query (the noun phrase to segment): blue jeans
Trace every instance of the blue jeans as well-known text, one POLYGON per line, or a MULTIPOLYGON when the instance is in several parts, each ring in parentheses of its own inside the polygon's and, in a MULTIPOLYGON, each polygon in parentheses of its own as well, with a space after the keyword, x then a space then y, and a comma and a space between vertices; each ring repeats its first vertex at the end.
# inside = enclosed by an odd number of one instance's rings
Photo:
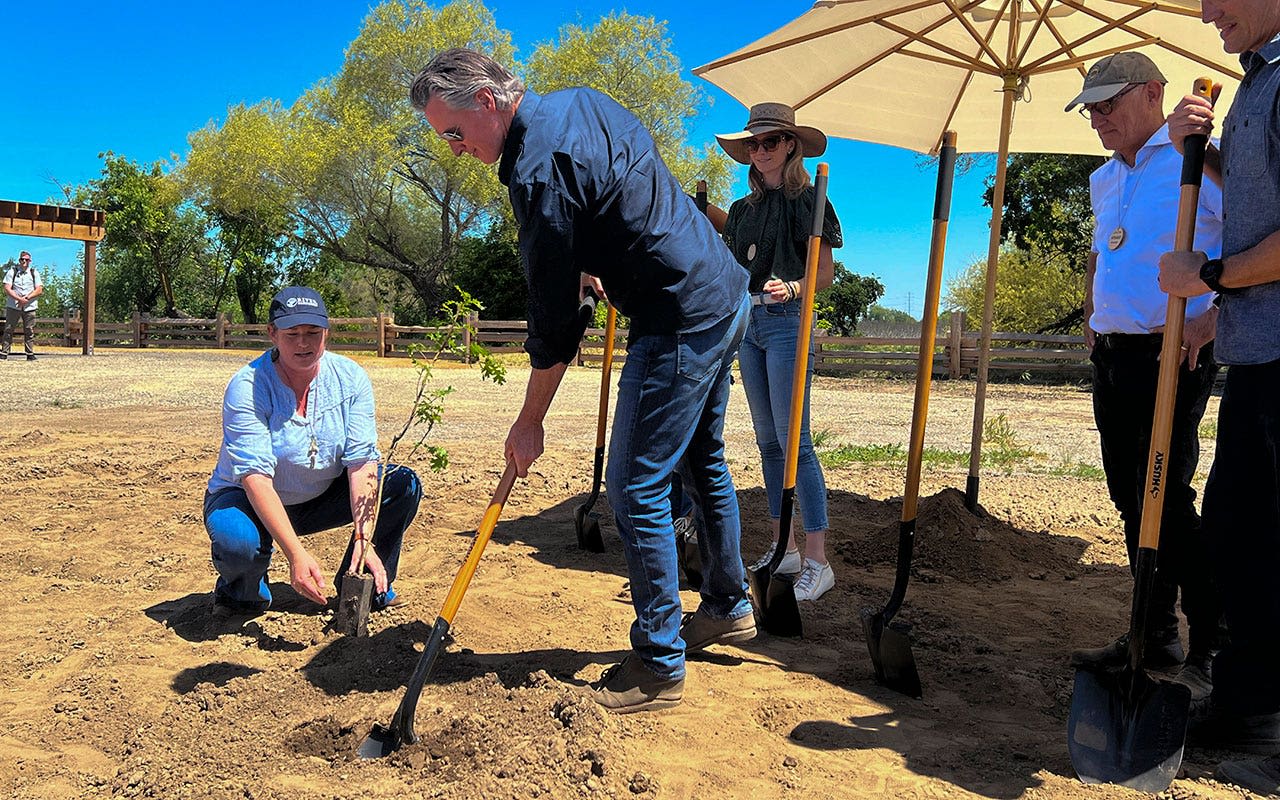
POLYGON ((731 366, 746 326, 748 306, 746 296, 738 310, 707 330, 688 334, 635 336, 629 344, 620 378, 606 474, 608 497, 623 545, 636 619, 630 630, 631 645, 649 670, 664 678, 684 677, 684 642, 680 636, 681 606, 678 590, 678 566, 670 496, 673 476, 682 458, 686 459, 705 525, 698 541, 704 572, 701 590, 703 612, 717 618, 738 618, 752 613, 740 551, 740 524, 736 492, 725 460, 723 430, 729 394, 731 366))
MULTIPOLYGON (((750 323, 739 353, 739 367, 746 392, 756 439, 761 456, 770 517, 777 520, 780 516, 785 453, 800 316, 800 301, 752 306, 750 323)), ((797 467, 796 490, 804 530, 808 532, 825 531, 828 527, 826 488, 824 476, 813 446, 810 434, 810 390, 813 374, 813 352, 811 339, 809 366, 807 371, 797 467)))
MULTIPOLYGON (((214 590, 215 602, 241 610, 266 610, 273 599, 266 578, 274 547, 272 539, 254 511, 245 491, 239 487, 205 495, 203 512, 206 529, 210 538, 213 564, 219 575, 214 590)), ((421 484, 415 472, 407 467, 393 466, 387 477, 373 537, 374 548, 387 571, 388 590, 373 597, 373 608, 381 608, 396 596, 390 583, 395 579, 403 535, 416 514, 422 493, 421 484)), ((320 497, 284 508, 296 533, 300 536, 352 524, 348 474, 345 470, 320 497)), ((336 589, 353 556, 353 543, 349 543, 335 578, 336 589)))
MULTIPOLYGON (((695 512, 696 492, 692 483, 692 478, 686 463, 682 461, 677 467, 676 471, 672 478, 670 501, 674 518, 678 519, 694 514, 697 519, 695 512)), ((702 525, 699 521, 699 530, 702 525)))

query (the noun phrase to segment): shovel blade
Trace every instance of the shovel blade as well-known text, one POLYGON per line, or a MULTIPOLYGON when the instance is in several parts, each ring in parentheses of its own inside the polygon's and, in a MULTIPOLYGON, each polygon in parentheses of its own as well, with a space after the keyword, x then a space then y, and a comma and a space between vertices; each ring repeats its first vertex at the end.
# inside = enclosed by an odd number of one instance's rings
POLYGON ((679 563, 690 589, 696 591, 700 590, 703 578, 700 552, 696 541, 690 543, 682 533, 677 541, 677 551, 679 563))
POLYGON ((922 698, 922 688, 910 641, 911 624, 904 621, 887 619, 882 611, 866 608, 861 611, 863 627, 877 682, 889 689, 917 699, 922 698))
POLYGON ((358 754, 361 759, 374 759, 386 757, 400 748, 405 742, 397 724, 398 720, 394 720, 390 726, 386 726, 376 723, 368 737, 363 741, 358 750, 358 754))
POLYGON ((371 732, 357 749, 361 759, 383 758, 406 744, 413 744, 419 741, 414 729, 416 707, 425 683, 439 655, 443 651, 450 624, 448 620, 438 617, 390 724, 385 726, 379 723, 374 724, 371 732))
POLYGON ((1068 723, 1068 744, 1072 764, 1082 782, 1117 784, 1148 793, 1164 792, 1176 776, 1182 759, 1190 704, 1190 689, 1180 684, 1154 680, 1143 671, 1126 668, 1118 671, 1100 672, 1081 669, 1076 674, 1068 723))
POLYGON ((604 553, 605 549, 599 523, 598 515, 590 511, 588 505, 582 505, 575 510, 575 528, 579 547, 587 552, 604 553))
POLYGON ((792 576, 784 574, 768 575, 767 566, 752 574, 753 587, 757 601, 759 621, 762 627, 769 633, 776 636, 791 637, 803 637, 803 625, 794 591, 792 576), (763 580, 763 586, 757 585, 763 580))

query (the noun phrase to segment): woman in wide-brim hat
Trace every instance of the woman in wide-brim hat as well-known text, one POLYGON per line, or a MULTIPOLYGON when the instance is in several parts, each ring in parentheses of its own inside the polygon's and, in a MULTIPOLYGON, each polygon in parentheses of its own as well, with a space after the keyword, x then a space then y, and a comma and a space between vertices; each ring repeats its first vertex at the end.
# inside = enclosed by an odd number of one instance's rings
MULTIPOLYGON (((749 194, 731 205, 722 235, 740 264, 750 272, 749 289, 752 294, 751 320, 739 353, 739 364, 761 456, 774 544, 752 568, 759 569, 769 562, 776 547, 781 506, 785 447, 802 302, 813 302, 801 296, 815 193, 802 159, 824 153, 827 137, 815 127, 796 125, 794 109, 778 102, 752 105, 744 131, 715 136, 726 153, 740 163, 749 164, 749 194)), ((778 571, 799 574, 795 581, 796 600, 815 600, 834 586, 834 576, 824 551, 828 524, 825 480, 810 437, 809 390, 813 371, 811 358, 806 382, 796 482, 805 542, 803 559, 798 549, 786 553, 778 571)), ((834 277, 833 248, 843 246, 840 225, 832 205, 826 203, 816 289, 830 287, 834 277)))

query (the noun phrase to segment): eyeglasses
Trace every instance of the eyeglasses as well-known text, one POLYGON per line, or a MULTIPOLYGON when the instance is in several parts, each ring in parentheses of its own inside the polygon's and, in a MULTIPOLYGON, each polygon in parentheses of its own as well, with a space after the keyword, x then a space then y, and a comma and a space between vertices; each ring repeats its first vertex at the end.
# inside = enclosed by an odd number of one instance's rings
POLYGON ((443 139, 450 142, 459 142, 463 140, 464 136, 458 125, 445 131, 439 132, 439 136, 443 139))
POLYGON ((1078 113, 1083 117, 1088 118, 1092 114, 1097 114, 1103 116, 1107 116, 1113 112, 1117 102, 1120 98, 1134 89, 1144 85, 1143 83, 1132 83, 1109 99, 1093 103, 1088 103, 1083 105, 1078 109, 1078 113))
POLYGON ((29 258, 20 258, 19 261, 21 263, 28 263, 32 260, 29 258))
POLYGON ((759 139, 747 139, 744 143, 748 153, 755 153, 758 149, 762 148, 767 152, 774 152, 778 147, 781 142, 789 140, 791 136, 784 134, 778 134, 759 139))

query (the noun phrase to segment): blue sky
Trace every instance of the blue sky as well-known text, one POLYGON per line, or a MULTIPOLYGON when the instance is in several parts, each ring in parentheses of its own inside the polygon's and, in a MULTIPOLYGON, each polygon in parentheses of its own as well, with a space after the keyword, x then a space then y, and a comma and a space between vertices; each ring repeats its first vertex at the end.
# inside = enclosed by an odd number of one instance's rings
MULTIPOLYGON (((128 0, 89 3, 71 0, 55 4, 17 4, 5 11, 9 77, 0 83, 0 199, 63 202, 58 186, 84 183, 101 173, 99 153, 110 150, 144 164, 186 153, 186 136, 212 120, 222 120, 229 105, 275 97, 288 105, 319 79, 339 72, 346 47, 356 36, 370 5, 366 2, 269 0, 161 4, 128 0)), ((917 154, 895 148, 833 139, 823 160, 831 165, 831 197, 844 227, 846 245, 835 254, 853 272, 878 275, 887 289, 881 304, 920 314, 924 289, 936 173, 920 166, 917 154)), ((702 88, 711 101, 693 125, 691 143, 712 142, 714 133, 740 130, 746 121, 746 109, 733 98, 691 74, 691 69, 747 44, 808 10, 809 2, 739 0, 714 6, 678 0, 640 0, 628 4, 605 0, 489 0, 499 26, 510 31, 523 58, 540 42, 553 40, 564 23, 590 24, 615 9, 664 20, 687 79, 702 88)), ((987 158, 981 167, 956 178, 944 274, 948 280, 973 261, 985 257, 990 211, 981 204, 982 183, 993 162, 987 158)), ((0 239, 0 262, 26 248, 48 272, 66 273, 75 265, 80 243, 6 235, 0 239)), ((739 178, 739 189, 745 191, 745 173, 739 178)))

